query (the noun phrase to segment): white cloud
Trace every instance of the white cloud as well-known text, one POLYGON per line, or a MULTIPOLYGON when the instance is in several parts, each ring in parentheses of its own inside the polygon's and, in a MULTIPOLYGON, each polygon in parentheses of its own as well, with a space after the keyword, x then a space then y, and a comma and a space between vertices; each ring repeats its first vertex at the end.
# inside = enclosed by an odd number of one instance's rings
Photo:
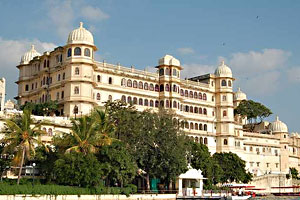
POLYGON ((195 52, 192 48, 188 47, 184 47, 186 48, 179 48, 178 47, 177 52, 182 55, 194 54, 195 52))
POLYGON ((109 18, 109 15, 103 12, 100 8, 96 7, 88 6, 86 6, 81 9, 81 15, 85 18, 89 20, 98 21, 104 20, 109 18))
POLYGON ((184 68, 182 72, 181 73, 181 78, 189 78, 197 76, 202 75, 209 73, 214 73, 214 71, 216 67, 212 65, 204 65, 193 63, 191 64, 183 64, 183 68, 184 68))
POLYGON ((300 82, 300 67, 292 67, 294 68, 290 68, 287 72, 288 80, 291 82, 300 82))

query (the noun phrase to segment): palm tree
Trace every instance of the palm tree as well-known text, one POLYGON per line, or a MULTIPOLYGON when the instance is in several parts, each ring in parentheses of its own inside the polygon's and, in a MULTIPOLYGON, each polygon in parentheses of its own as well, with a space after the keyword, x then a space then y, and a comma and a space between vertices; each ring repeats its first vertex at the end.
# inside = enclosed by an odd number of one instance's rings
POLYGON ((106 115, 103 111, 96 111, 90 116, 83 116, 77 119, 72 119, 71 124, 72 122, 71 134, 66 134, 58 140, 58 146, 68 146, 65 153, 69 153, 73 151, 78 152, 82 152, 85 156, 89 153, 95 153, 98 151, 98 147, 105 145, 111 145, 111 140, 110 135, 113 130, 113 126, 108 123, 106 115))
POLYGON ((5 135, 1 142, 7 145, 4 148, 3 153, 10 152, 14 152, 13 164, 21 166, 19 168, 18 179, 17 184, 19 185, 22 169, 25 159, 30 160, 35 154, 35 145, 42 145, 48 150, 46 146, 41 142, 40 136, 47 133, 41 129, 41 123, 39 122, 34 125, 34 121, 31 117, 31 111, 26 109, 25 108, 22 115, 18 117, 18 116, 8 120, 5 120, 5 127, 4 131, 5 135))

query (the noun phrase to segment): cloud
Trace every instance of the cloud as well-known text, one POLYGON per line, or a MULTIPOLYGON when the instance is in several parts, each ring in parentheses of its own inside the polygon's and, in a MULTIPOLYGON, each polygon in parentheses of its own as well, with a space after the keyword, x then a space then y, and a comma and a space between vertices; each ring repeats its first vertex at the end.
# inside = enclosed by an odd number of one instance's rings
POLYGON ((184 68, 182 72, 181 73, 181 78, 189 78, 193 77, 210 73, 214 73, 216 66, 210 65, 204 65, 193 63, 191 64, 183 64, 183 68, 184 68))
POLYGON ((300 82, 300 67, 295 67, 291 68, 288 70, 287 71, 288 80, 291 82, 300 82))
POLYGON ((86 6, 81 9, 81 15, 85 18, 89 20, 98 21, 104 20, 109 18, 109 15, 103 12, 100 8, 90 6, 86 6))
POLYGON ((184 48, 178 48, 177 51, 179 54, 184 55, 194 54, 195 52, 192 48, 186 47, 184 48))

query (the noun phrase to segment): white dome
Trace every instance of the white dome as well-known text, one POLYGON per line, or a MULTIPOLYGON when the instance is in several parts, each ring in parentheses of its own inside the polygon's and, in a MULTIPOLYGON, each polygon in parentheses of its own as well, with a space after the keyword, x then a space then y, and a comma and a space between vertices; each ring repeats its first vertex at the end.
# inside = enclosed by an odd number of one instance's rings
POLYGON ((240 88, 238 88, 238 90, 234 95, 234 100, 237 101, 247 100, 247 97, 245 93, 240 90, 240 88))
POLYGON ((37 56, 41 56, 41 54, 37 52, 34 48, 34 45, 31 45, 31 50, 27 52, 21 57, 21 61, 20 64, 28 64, 33 58, 37 56))
POLYGON ((279 120, 279 117, 277 116, 275 121, 271 123, 270 130, 274 133, 278 132, 283 133, 288 133, 288 128, 286 124, 279 120))
POLYGON ((180 66, 180 61, 172 56, 170 55, 165 55, 163 58, 159 59, 159 65, 167 65, 180 66))
POLYGON ((94 42, 93 35, 89 31, 84 28, 83 29, 83 24, 84 23, 80 22, 80 27, 76 29, 71 32, 70 33, 68 37, 67 44, 84 44, 93 45, 94 47, 94 42))
POLYGON ((218 77, 232 77, 232 72, 230 68, 226 65, 225 64, 223 60, 221 63, 215 71, 215 75, 218 77))

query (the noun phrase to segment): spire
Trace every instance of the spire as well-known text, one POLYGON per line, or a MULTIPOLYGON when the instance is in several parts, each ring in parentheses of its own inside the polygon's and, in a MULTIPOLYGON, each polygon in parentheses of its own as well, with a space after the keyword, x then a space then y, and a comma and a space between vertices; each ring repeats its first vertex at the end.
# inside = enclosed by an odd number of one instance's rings
POLYGON ((221 65, 225 65, 225 63, 223 59, 221 62, 221 65))
POLYGON ((80 28, 83 28, 83 22, 80 22, 80 28))
POLYGON ((31 45, 31 49, 32 51, 35 50, 34 45, 31 45))
POLYGON ((241 91, 239 86, 238 88, 238 92, 240 92, 241 91))
POLYGON ((279 116, 276 116, 276 121, 279 121, 279 116))

